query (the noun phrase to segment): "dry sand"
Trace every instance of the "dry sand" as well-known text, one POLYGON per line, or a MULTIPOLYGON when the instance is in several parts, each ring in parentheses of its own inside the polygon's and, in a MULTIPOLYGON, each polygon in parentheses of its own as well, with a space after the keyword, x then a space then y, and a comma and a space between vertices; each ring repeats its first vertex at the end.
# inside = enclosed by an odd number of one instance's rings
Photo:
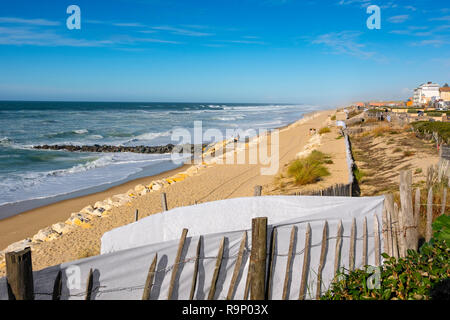
MULTIPOLYGON (((154 191, 146 195, 140 196, 123 206, 113 208, 108 216, 103 218, 94 218, 91 222, 93 227, 88 229, 77 228, 70 232, 50 242, 43 242, 33 247, 33 269, 38 270, 46 267, 81 258, 99 253, 101 235, 114 228, 133 222, 135 209, 139 209, 140 218, 156 213, 161 212, 161 192, 166 192, 169 209, 203 202, 239 197, 253 196, 254 185, 263 185, 263 195, 268 187, 273 183, 275 175, 261 175, 260 171, 261 167, 268 167, 258 164, 234 164, 228 165, 214 164, 200 170, 197 174, 182 181, 171 184, 158 191, 154 191)), ((3 248, 11 242, 30 237, 39 229, 67 219, 72 212, 77 212, 85 206, 105 199, 113 194, 122 193, 140 183, 147 184, 151 181, 165 177, 173 176, 174 172, 167 172, 155 177, 150 177, 132 181, 103 192, 61 202, 27 212, 0 222, 1 242, 3 248)), ((309 127, 318 129, 331 123, 330 116, 334 114, 335 110, 327 110, 316 113, 314 118, 297 122, 280 130, 279 148, 280 154, 280 169, 293 160, 309 141, 309 127)), ((342 140, 335 140, 336 132, 332 131, 326 140, 328 153, 335 153, 340 160, 336 162, 331 172, 337 172, 337 179, 330 177, 329 183, 346 183, 348 178, 347 163, 343 161, 345 152, 343 147, 342 140)), ((0 267, 0 277, 4 272, 4 268, 0 267)), ((180 168, 173 171, 181 171, 186 168, 180 168)))

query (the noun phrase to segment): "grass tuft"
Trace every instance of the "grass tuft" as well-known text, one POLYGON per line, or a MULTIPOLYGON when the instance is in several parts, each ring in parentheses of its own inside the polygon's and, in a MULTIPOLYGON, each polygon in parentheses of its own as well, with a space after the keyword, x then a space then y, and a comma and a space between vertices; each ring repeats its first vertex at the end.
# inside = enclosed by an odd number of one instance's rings
POLYGON ((319 134, 323 134, 331 132, 330 128, 326 127, 324 127, 319 130, 319 134))
POLYGON ((323 177, 330 175, 330 173, 326 167, 322 164, 328 163, 331 161, 328 156, 321 152, 316 150, 314 150, 310 155, 305 158, 295 160, 289 165, 288 170, 288 175, 294 178, 295 183, 299 185, 304 185, 313 183, 319 181, 323 177))

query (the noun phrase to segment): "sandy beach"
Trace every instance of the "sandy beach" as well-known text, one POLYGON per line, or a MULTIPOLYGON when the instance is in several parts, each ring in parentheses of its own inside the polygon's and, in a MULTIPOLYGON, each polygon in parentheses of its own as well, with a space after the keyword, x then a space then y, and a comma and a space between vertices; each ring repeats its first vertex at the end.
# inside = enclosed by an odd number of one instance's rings
MULTIPOLYGON (((168 209, 198 203, 231 198, 253 196, 255 184, 263 186, 262 194, 272 194, 276 174, 270 175, 261 175, 260 169, 265 166, 258 164, 209 164, 193 175, 164 187, 133 199, 122 206, 114 207, 103 217, 95 217, 91 219, 89 228, 76 227, 71 231, 62 235, 51 241, 32 244, 33 256, 33 266, 35 270, 93 255, 99 254, 101 236, 107 231, 134 221, 135 210, 138 209, 140 218, 162 211, 161 192, 167 193, 168 209)), ((314 188, 330 186, 337 183, 348 183, 348 173, 345 157, 345 148, 344 139, 336 139, 337 129, 330 119, 336 112, 335 110, 325 110, 304 118, 280 130, 279 141, 279 172, 300 153, 305 151, 305 147, 324 151, 331 155, 333 163, 330 169, 332 174, 316 185, 308 186, 314 188), (311 143, 310 128, 318 129, 329 125, 331 132, 320 136, 320 142, 311 143)), ((173 176, 185 170, 190 166, 186 165, 177 169, 154 176, 131 181, 102 192, 60 202, 26 212, 4 220, 0 221, 0 247, 4 248, 13 242, 32 237, 39 230, 58 222, 65 222, 73 212, 78 212, 84 207, 131 189, 140 184, 145 185, 153 181, 173 176)), ((0 275, 4 275, 4 266, 0 266, 0 275)))

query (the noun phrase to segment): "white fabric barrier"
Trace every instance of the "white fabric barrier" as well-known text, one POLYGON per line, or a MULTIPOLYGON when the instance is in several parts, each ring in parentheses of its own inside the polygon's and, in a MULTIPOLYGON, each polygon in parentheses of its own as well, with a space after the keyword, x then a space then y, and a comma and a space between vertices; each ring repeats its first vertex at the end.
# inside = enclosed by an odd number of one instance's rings
MULTIPOLYGON (((288 255, 289 240, 292 226, 296 227, 294 254, 290 276, 289 299, 298 299, 302 268, 305 231, 308 222, 311 226, 311 246, 309 270, 307 274, 307 299, 315 298, 323 226, 326 218, 329 224, 326 256, 322 276, 321 293, 325 292, 334 276, 334 260, 337 228, 340 220, 343 224, 343 231, 340 268, 349 269, 349 247, 352 219, 356 219, 355 269, 362 267, 363 221, 367 217, 368 231, 368 263, 374 265, 374 247, 373 228, 374 214, 378 217, 381 232, 381 216, 384 197, 351 198, 345 197, 332 197, 276 196, 234 199, 226 201, 176 209, 163 213, 172 219, 165 220, 155 220, 146 218, 129 226, 128 232, 136 232, 139 236, 146 229, 148 234, 158 229, 158 237, 173 240, 145 245, 157 237, 148 237, 141 241, 136 241, 140 238, 122 233, 110 232, 110 244, 121 238, 129 248, 44 269, 34 273, 36 299, 51 299, 54 280, 59 270, 63 271, 63 282, 62 299, 83 299, 90 267, 94 270, 94 279, 92 299, 141 299, 144 285, 154 254, 158 253, 157 270, 150 299, 166 299, 174 263, 182 228, 188 228, 189 232, 182 255, 173 297, 175 299, 188 299, 190 293, 196 248, 200 234, 204 234, 202 249, 200 253, 198 279, 194 299, 206 299, 208 295, 221 239, 225 236, 224 258, 220 270, 214 299, 225 299, 228 291, 243 231, 248 230, 248 240, 233 299, 243 299, 251 245, 251 218, 259 216, 269 216, 269 236, 273 227, 277 227, 277 231, 271 299, 281 299, 288 255), (188 216, 182 219, 176 213, 184 211, 188 216), (162 225, 152 225, 150 221, 164 222, 162 225), (221 233, 206 234, 212 231, 222 230, 221 233), (140 242, 140 247, 131 247, 140 242)), ((0 278, 0 300, 7 298, 6 283, 5 278, 0 278)), ((116 244, 108 248, 118 249, 116 244)), ((381 238, 380 248, 384 248, 381 238)))
POLYGON ((214 233, 229 232, 239 230, 251 229, 251 219, 257 217, 268 217, 268 224, 277 224, 293 219, 297 221, 303 217, 312 217, 317 216, 318 219, 330 219, 335 218, 338 211, 340 217, 351 216, 371 210, 379 203, 379 198, 322 197, 308 196, 266 196, 262 197, 256 197, 236 198, 205 203, 191 206, 175 208, 165 212, 151 215, 133 223, 117 228, 105 233, 101 240, 101 254, 145 245, 178 239, 183 228, 189 229, 189 235, 194 236, 214 233))

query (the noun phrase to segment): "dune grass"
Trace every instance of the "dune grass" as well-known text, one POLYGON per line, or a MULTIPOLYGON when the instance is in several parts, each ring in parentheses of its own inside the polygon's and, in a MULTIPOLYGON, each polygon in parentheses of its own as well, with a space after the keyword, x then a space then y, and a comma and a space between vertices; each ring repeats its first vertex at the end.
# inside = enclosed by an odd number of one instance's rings
POLYGON ((326 127, 324 127, 319 130, 319 134, 323 134, 331 132, 330 128, 326 127))
POLYGON ((330 171, 323 165, 327 163, 332 163, 330 157, 320 151, 314 150, 310 155, 304 158, 295 160, 289 165, 288 170, 288 175, 294 178, 295 183, 298 185, 304 185, 313 183, 319 181, 323 177, 330 175, 330 171))

